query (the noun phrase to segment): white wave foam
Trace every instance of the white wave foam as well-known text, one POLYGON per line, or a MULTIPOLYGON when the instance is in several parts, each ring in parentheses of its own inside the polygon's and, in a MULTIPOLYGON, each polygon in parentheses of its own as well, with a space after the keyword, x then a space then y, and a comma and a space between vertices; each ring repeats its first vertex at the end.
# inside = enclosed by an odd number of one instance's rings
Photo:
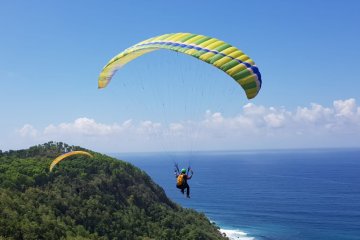
POLYGON ((227 237, 231 240, 255 240, 255 238, 253 237, 247 236, 247 233, 238 230, 224 229, 220 229, 220 232, 226 234, 227 237))

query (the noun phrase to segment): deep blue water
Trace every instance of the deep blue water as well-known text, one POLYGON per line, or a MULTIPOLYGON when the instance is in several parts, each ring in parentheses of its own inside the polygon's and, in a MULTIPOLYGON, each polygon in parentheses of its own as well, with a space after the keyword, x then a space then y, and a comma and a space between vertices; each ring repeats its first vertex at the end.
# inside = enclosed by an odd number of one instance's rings
POLYGON ((360 239, 360 149, 344 149, 342 150, 305 150, 230 152, 172 153, 128 154, 112 154, 120 159, 125 160, 146 171, 166 192, 171 199, 185 207, 192 208, 204 213, 222 228, 233 229, 245 232, 250 236, 260 240, 298 240, 316 239, 321 240, 351 240, 360 239), (191 199, 184 198, 175 187, 175 178, 173 174, 173 168, 174 160, 186 168, 190 161, 195 176, 189 181, 191 188, 191 199))

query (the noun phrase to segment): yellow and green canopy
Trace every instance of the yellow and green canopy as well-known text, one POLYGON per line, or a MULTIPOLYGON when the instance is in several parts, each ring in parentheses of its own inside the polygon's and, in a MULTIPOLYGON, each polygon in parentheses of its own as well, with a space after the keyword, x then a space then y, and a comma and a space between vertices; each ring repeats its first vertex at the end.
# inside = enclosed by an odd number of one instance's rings
POLYGON ((134 45, 112 58, 105 66, 100 74, 98 81, 98 87, 102 88, 106 87, 117 70, 134 59, 146 53, 161 49, 166 49, 186 54, 194 57, 210 64, 225 72, 227 74, 240 84, 245 91, 248 99, 254 98, 258 93, 262 84, 261 75, 253 60, 251 59, 241 51, 235 47, 218 39, 196 34, 186 33, 171 33, 151 38, 134 45))

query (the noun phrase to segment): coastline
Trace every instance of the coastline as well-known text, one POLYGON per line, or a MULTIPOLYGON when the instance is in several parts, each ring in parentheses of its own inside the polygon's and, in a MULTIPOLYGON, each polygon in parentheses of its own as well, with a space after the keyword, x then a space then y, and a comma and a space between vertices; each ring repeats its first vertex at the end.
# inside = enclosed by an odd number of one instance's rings
POLYGON ((228 229, 220 228, 219 231, 223 234, 224 234, 231 240, 256 240, 255 238, 247 235, 248 234, 240 230, 232 229, 228 229))

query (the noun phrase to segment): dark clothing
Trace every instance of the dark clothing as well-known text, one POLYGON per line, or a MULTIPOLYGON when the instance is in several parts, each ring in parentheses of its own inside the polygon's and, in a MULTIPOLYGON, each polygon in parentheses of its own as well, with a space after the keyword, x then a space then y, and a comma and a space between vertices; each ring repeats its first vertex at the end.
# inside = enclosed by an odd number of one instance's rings
POLYGON ((180 186, 175 186, 181 190, 181 191, 183 195, 186 188, 186 191, 188 197, 190 194, 190 188, 187 182, 185 183, 184 184, 180 186))

